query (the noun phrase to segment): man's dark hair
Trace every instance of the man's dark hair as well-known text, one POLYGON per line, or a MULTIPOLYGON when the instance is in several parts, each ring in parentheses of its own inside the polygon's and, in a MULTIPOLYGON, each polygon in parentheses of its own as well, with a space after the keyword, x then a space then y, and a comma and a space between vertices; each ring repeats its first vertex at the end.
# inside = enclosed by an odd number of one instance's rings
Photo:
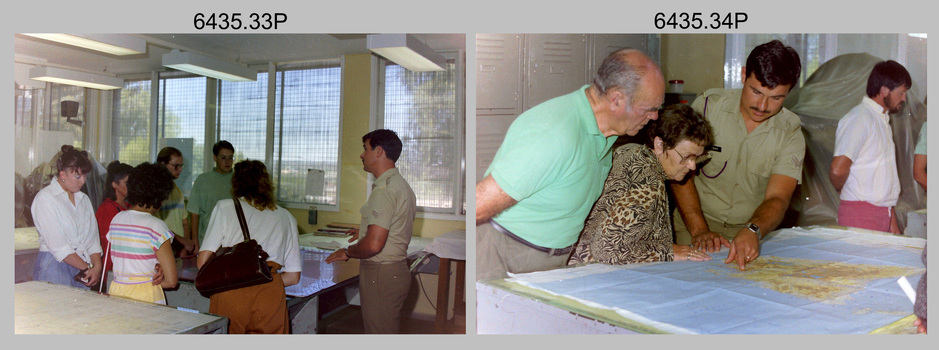
POLYGON ((235 150, 233 146, 230 142, 223 140, 222 140, 213 145, 213 155, 218 156, 219 153, 221 149, 228 149, 232 151, 233 154, 235 150))
POLYGON ((761 84, 771 89, 779 85, 789 85, 790 90, 797 85, 802 69, 800 58, 797 52, 792 48, 783 44, 778 40, 774 40, 769 42, 762 44, 753 49, 747 59, 745 69, 745 80, 752 73, 761 84))
POLYGON ((384 151, 386 155, 392 162, 396 162, 400 155, 402 150, 402 142, 394 131, 386 129, 378 129, 368 133, 362 137, 362 142, 370 141, 369 142, 372 148, 381 147, 384 151))
POLYGON ((877 63, 873 68, 869 76, 866 91, 868 97, 873 97, 877 95, 881 87, 886 87, 891 91, 900 86, 910 89, 912 84, 911 76, 904 66, 893 60, 888 60, 877 63))
POLYGON ((127 184, 128 192, 126 200, 130 205, 138 205, 142 207, 160 208, 163 202, 169 195, 173 189, 173 177, 163 164, 144 162, 135 167, 130 173, 127 184))

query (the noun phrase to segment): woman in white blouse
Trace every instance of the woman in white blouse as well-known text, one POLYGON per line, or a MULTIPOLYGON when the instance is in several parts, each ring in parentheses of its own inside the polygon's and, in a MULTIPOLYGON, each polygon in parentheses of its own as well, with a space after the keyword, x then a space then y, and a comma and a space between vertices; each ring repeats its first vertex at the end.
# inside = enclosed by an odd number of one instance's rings
MULTIPOLYGON (((233 197, 240 201, 250 234, 250 238, 256 240, 269 255, 267 262, 272 269, 273 281, 258 285, 241 288, 215 294, 210 297, 209 312, 229 317, 229 334, 280 334, 290 332, 286 301, 285 287, 299 283, 301 271, 301 263, 296 219, 285 209, 277 205, 272 182, 264 164, 255 160, 245 160, 235 165, 232 180, 233 197)), ((197 260, 197 266, 201 267, 215 256, 215 251, 222 246, 229 247, 244 240, 237 216, 233 198, 218 201, 212 212, 197 260)))
POLYGON ((31 211, 39 236, 39 252, 33 270, 33 279, 82 288, 96 286, 100 280, 102 264, 102 252, 99 241, 95 212, 87 195, 80 191, 85 183, 87 174, 91 171, 92 165, 85 151, 80 151, 69 145, 63 145, 56 166, 57 172, 50 184, 37 193, 31 207, 31 211))

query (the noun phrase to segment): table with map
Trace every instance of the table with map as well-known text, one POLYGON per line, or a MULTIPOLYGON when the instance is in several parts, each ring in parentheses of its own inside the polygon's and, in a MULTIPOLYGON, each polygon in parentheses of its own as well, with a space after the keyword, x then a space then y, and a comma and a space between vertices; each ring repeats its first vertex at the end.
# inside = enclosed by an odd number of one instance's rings
POLYGON ((911 301, 896 281, 903 276, 915 287, 925 271, 922 258, 925 239, 889 235, 865 230, 829 227, 786 228, 772 233, 761 243, 761 256, 740 272, 736 263, 724 264, 728 249, 712 254, 712 260, 705 262, 662 262, 615 266, 600 264, 569 266, 555 270, 513 275, 508 278, 477 282, 477 320, 479 333, 669 333, 692 334, 821 334, 914 333, 911 301))

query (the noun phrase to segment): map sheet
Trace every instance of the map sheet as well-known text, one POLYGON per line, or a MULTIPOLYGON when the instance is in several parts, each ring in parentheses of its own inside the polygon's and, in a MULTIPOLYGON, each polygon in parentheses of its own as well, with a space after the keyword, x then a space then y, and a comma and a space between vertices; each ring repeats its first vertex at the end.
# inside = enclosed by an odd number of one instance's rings
POLYGON ((786 229, 775 232, 763 241, 760 257, 747 266, 746 271, 740 271, 736 263, 724 264, 728 248, 712 254, 712 260, 705 262, 663 262, 615 266, 595 264, 524 274, 514 274, 508 281, 569 298, 591 307, 611 309, 626 318, 672 333, 733 334, 842 334, 869 333, 912 314, 912 305, 896 281, 903 275, 915 286, 925 270, 920 256, 926 240, 820 227, 786 229))

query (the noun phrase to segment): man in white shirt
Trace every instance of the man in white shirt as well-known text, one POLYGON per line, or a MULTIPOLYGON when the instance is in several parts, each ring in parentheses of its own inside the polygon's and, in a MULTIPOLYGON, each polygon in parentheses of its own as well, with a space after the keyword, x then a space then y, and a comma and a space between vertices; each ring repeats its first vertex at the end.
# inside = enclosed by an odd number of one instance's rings
POLYGON ((899 112, 906 99, 906 92, 912 85, 910 75, 904 67, 895 61, 889 60, 874 65, 869 78, 865 97, 840 120, 837 128, 834 152, 829 174, 831 182, 839 192, 841 201, 838 213, 839 225, 901 234, 896 220, 894 207, 899 197, 900 189, 892 131, 889 121, 889 114, 899 112))

